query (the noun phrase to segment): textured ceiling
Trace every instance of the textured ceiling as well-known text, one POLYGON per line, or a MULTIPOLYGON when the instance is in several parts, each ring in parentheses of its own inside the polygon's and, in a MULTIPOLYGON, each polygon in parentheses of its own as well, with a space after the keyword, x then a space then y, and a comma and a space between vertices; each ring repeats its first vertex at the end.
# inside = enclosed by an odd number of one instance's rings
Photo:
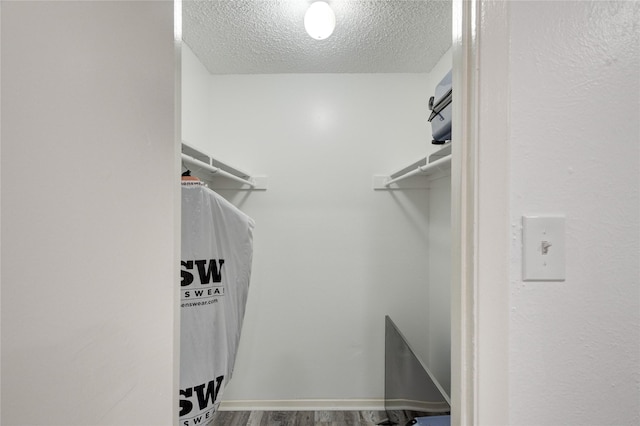
POLYGON ((336 13, 336 29, 327 40, 313 40, 305 31, 303 22, 305 11, 314 0, 183 0, 183 39, 212 74, 326 73, 373 73, 428 72, 451 45, 451 0, 327 0, 336 13))

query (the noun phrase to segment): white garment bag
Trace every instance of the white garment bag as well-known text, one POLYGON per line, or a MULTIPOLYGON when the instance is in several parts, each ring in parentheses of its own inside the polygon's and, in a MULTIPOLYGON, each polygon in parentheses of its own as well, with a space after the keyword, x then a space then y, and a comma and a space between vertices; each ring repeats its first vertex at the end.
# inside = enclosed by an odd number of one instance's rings
POLYGON ((251 272, 253 220, 219 195, 201 184, 182 183, 182 238, 181 261, 181 355, 180 378, 180 426, 202 425, 210 421, 220 402, 223 391, 232 373, 244 315, 251 272))

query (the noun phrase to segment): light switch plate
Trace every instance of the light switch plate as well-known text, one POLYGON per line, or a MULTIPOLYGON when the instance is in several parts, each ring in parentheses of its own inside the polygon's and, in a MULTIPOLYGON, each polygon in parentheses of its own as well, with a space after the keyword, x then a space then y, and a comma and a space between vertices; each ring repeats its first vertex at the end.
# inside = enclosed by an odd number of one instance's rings
POLYGON ((565 216, 523 216, 523 281, 565 281, 565 216))

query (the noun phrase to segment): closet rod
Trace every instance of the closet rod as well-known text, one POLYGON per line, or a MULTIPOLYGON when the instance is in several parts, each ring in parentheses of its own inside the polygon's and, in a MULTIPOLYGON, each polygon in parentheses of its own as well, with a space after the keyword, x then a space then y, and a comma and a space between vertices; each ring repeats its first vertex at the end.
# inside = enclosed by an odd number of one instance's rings
POLYGON ((185 154, 181 154, 182 160, 202 168, 212 173, 218 174, 225 177, 242 183, 248 185, 253 188, 256 187, 256 183, 251 180, 247 180, 227 172, 219 168, 214 167, 206 163, 185 154))
POLYGON ((410 177, 421 174, 428 174, 435 171, 445 171, 450 169, 451 158, 450 154, 433 162, 423 166, 419 166, 415 169, 395 178, 387 180, 384 184, 385 187, 388 187, 392 184, 410 177))

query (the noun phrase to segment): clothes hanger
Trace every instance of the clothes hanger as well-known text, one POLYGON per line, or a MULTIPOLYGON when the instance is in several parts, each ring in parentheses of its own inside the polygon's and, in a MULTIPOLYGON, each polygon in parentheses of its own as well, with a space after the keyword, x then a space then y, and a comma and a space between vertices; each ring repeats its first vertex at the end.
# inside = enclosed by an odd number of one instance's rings
POLYGON ((181 181, 184 182, 200 182, 200 179, 194 176, 191 176, 191 171, 188 169, 182 173, 181 177, 181 181))

